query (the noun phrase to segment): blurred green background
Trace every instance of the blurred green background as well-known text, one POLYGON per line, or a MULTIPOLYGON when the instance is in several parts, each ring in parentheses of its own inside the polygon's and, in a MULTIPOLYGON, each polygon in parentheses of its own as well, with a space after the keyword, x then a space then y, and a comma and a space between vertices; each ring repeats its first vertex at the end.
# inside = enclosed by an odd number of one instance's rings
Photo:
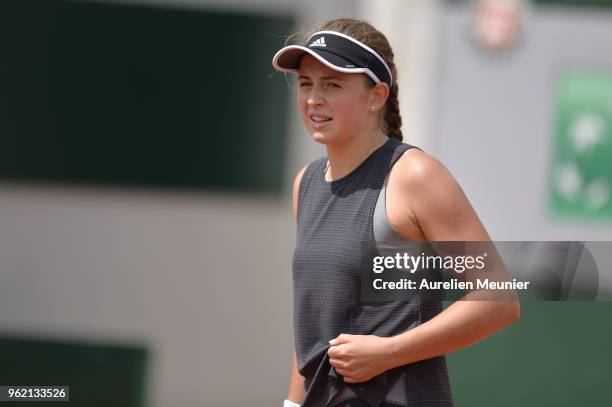
POLYGON ((482 342, 448 356, 449 373, 455 404, 459 406, 535 406, 608 405, 612 399, 609 382, 612 353, 609 344, 612 340, 612 327, 607 322, 612 314, 612 302, 524 302, 521 306, 521 319, 515 324, 493 335, 482 342))
POLYGON ((0 150, 4 151, 0 165, 0 177, 7 179, 175 188, 238 190, 279 194, 282 183, 287 115, 286 86, 280 81, 270 81, 270 58, 293 22, 290 17, 163 8, 134 5, 58 0, 5 0, 0 3, 0 41, 2 45, 0 85, 0 150))

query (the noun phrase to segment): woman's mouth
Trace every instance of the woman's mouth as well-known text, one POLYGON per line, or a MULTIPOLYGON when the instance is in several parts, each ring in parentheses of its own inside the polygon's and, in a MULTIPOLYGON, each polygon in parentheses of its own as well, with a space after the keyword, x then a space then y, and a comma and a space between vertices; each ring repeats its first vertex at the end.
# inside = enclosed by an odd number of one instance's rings
POLYGON ((332 118, 327 116, 319 115, 312 115, 311 114, 310 119, 312 125, 315 129, 319 129, 325 127, 331 123, 332 119, 332 118))

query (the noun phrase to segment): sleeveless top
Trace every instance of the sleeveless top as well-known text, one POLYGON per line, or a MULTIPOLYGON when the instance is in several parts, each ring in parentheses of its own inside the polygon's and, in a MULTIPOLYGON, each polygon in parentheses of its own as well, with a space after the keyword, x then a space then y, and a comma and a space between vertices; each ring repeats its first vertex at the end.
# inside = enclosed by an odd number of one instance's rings
POLYGON ((301 179, 298 195, 297 228, 296 245, 293 258, 293 277, 295 345, 299 373, 304 376, 305 397, 301 407, 324 407, 340 393, 353 394, 373 407, 377 407, 384 401, 401 405, 450 407, 452 403, 445 358, 441 356, 394 368, 367 381, 359 383, 346 383, 330 364, 327 352, 330 346, 328 341, 343 333, 383 336, 395 336, 432 318, 442 310, 441 301, 425 301, 417 295, 405 300, 369 305, 360 303, 360 278, 362 241, 374 241, 373 221, 375 209, 388 172, 403 152, 413 147, 390 138, 349 174, 331 182, 325 181, 324 172, 327 158, 321 158, 309 164, 301 179))

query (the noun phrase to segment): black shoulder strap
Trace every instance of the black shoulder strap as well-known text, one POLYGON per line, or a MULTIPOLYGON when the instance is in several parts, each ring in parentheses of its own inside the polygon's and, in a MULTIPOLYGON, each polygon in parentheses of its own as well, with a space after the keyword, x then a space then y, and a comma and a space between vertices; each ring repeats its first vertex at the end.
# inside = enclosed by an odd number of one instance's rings
POLYGON ((409 144, 400 142, 398 141, 395 148, 390 164, 389 168, 391 168, 402 155, 405 151, 410 150, 408 149, 416 148, 420 150, 420 148, 409 144))

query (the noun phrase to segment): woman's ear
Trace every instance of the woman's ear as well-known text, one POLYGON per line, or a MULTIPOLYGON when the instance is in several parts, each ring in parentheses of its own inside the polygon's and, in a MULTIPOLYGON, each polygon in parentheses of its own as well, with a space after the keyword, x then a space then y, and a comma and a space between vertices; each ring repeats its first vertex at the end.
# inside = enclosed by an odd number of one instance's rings
POLYGON ((384 82, 380 82, 370 89, 370 111, 374 112, 380 110, 385 104, 389 96, 390 90, 388 85, 384 82))

